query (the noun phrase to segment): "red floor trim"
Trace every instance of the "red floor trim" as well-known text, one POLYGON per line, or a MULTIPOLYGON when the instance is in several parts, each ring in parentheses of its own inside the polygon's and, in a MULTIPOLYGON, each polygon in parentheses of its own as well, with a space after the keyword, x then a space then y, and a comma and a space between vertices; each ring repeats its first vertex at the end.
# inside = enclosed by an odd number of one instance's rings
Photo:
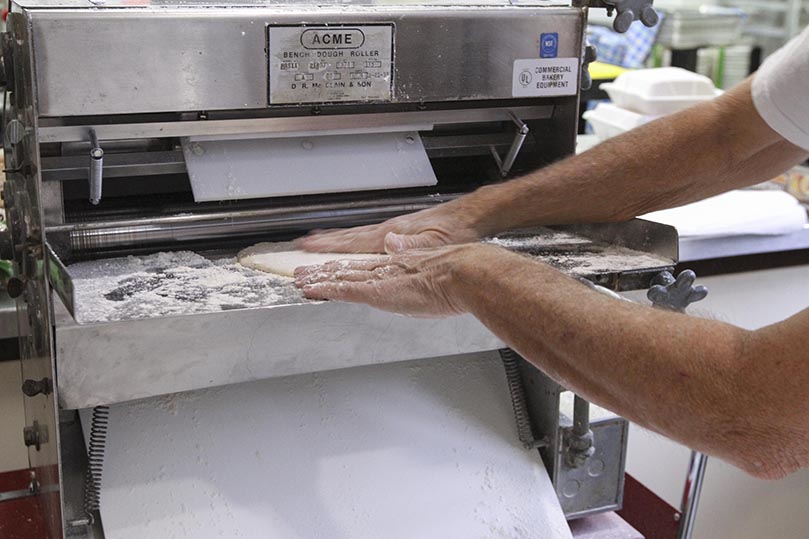
POLYGON ((631 525, 644 535, 645 539, 676 539, 679 522, 680 512, 628 474, 626 473, 623 503, 623 508, 618 514, 631 525))

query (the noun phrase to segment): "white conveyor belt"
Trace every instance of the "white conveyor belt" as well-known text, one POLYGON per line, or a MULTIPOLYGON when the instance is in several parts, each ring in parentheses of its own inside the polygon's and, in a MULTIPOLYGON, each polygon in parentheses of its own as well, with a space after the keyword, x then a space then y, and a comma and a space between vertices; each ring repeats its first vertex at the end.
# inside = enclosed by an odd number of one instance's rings
MULTIPOLYGON (((502 366, 496 354, 480 354, 356 368, 240 384, 112 406, 103 479, 101 514, 107 539, 178 538, 387 538, 571 538, 570 532, 547 474, 537 452, 523 449, 518 441, 502 366)), ((81 413, 88 432, 89 409, 81 413)))

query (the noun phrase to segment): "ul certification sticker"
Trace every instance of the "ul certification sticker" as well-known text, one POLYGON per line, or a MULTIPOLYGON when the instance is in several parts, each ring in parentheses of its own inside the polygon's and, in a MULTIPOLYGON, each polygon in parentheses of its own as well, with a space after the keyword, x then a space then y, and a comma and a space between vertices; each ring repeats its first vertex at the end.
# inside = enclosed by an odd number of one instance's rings
POLYGON ((513 71, 512 92, 512 97, 535 97, 576 95, 578 91, 579 67, 579 58, 535 58, 533 59, 519 59, 514 61, 513 71))

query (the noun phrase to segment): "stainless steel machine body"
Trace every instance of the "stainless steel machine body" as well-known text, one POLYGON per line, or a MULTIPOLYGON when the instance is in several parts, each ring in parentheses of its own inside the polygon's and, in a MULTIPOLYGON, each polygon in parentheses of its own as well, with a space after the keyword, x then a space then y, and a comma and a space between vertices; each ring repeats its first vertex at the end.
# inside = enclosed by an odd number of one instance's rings
MULTIPOLYGON (((170 250, 192 250, 224 256, 259 239, 285 240, 316 227, 365 224, 423 208, 560 159, 574 151, 586 7, 556 1, 392 4, 370 0, 326 6, 299 2, 190 3, 59 0, 15 1, 2 49, 10 98, 4 120, 8 183, 5 191, 21 293, 17 299, 25 379, 42 382, 25 403, 30 459, 47 512, 50 535, 104 533, 86 525, 79 502, 82 468, 74 409, 272 376, 376 363, 499 349, 504 345, 471 316, 428 322, 399 317, 355 305, 291 301, 269 306, 80 323, 71 263, 170 250), (341 136, 392 132, 408 132, 420 140, 438 183, 430 186, 257 198, 242 192, 215 202, 195 202, 183 146, 185 140, 341 136)), ((610 470, 597 480, 582 467, 563 465, 565 448, 558 411, 559 388, 549 392, 531 381, 526 389, 532 410, 556 413, 554 425, 535 418, 534 429, 546 439, 541 450, 571 518, 620 507, 626 423, 613 420, 607 438, 593 425, 598 458, 610 470), (565 490, 575 474, 579 491, 565 490)), ((647 287, 654 275, 676 261, 676 234, 667 227, 636 221, 627 224, 564 229, 589 245, 618 245, 630 253, 627 265, 574 273, 616 290, 647 287)), ((562 244, 543 253, 553 260, 577 248, 562 244)))

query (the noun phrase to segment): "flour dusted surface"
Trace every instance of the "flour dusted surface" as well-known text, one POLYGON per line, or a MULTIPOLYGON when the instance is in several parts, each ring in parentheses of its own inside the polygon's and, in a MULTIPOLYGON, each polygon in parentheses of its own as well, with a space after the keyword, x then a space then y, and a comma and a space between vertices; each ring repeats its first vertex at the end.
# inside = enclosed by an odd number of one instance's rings
POLYGON ((234 258, 212 260, 193 252, 179 251, 75 263, 69 266, 69 271, 73 277, 77 322, 86 323, 212 312, 302 302, 303 298, 290 279, 242 267, 234 258))
POLYGON ((609 273, 614 273, 672 266, 673 261, 665 257, 634 250, 625 247, 598 242, 570 233, 543 229, 522 234, 511 234, 507 236, 487 238, 483 242, 495 245, 530 256, 563 272, 578 277, 586 277, 609 273))
MULTIPOLYGON (((76 321, 86 323, 203 313, 301 303, 307 302, 290 278, 252 269, 241 264, 234 257, 218 259, 187 251, 176 251, 144 256, 132 256, 75 263, 67 268, 73 279, 75 293, 76 321)), ((535 258, 571 275, 586 276, 671 266, 672 260, 622 247, 598 243, 578 235, 547 229, 541 229, 530 233, 490 238, 485 241, 535 258)), ((258 244, 264 253, 293 249, 290 243, 258 244)), ((340 259, 346 255, 324 255, 340 259)), ((292 266, 300 265, 300 261, 293 261, 292 266)))
MULTIPOLYGON (((101 514, 107 539, 217 539, 222 538, 263 539, 400 539, 423 538, 571 539, 571 535, 550 480, 538 452, 524 450, 518 439, 502 365, 496 354, 477 354, 354 368, 238 384, 111 406, 101 501, 101 514)), ((87 433, 90 409, 81 413, 87 433)))

